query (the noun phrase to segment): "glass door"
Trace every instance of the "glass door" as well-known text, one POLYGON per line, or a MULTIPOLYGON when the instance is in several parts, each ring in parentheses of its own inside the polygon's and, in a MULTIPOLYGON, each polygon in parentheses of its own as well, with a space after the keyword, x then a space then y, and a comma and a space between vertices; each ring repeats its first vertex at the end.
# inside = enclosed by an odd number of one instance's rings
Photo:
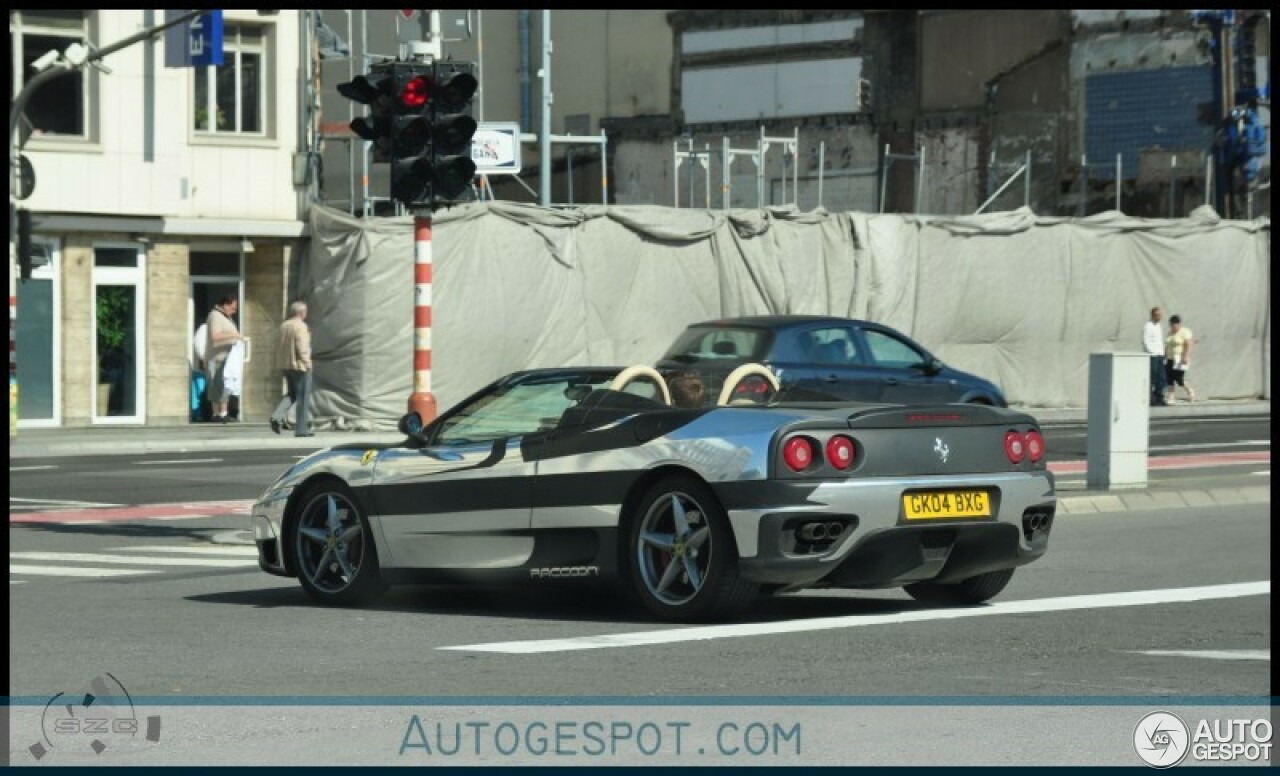
POLYGON ((145 422, 145 376, 145 255, 139 245, 99 244, 94 247, 93 279, 95 312, 94 329, 94 374, 96 378, 92 392, 93 424, 132 424, 145 422))
POLYGON ((16 354, 18 369, 19 400, 18 404, 19 428, 55 427, 61 424, 61 385, 60 290, 59 253, 57 240, 35 238, 32 242, 32 278, 18 281, 17 303, 16 354))
MULTIPOLYGON (((244 333, 243 252, 211 248, 201 249, 193 248, 190 253, 190 316, 189 329, 192 339, 192 349, 195 350, 195 333, 205 323, 210 312, 220 300, 229 297, 239 301, 240 312, 235 318, 236 326, 244 333)), ((191 380, 192 422, 204 422, 209 420, 212 414, 207 395, 207 375, 194 367, 194 356, 191 380)), ((228 415, 240 419, 244 385, 240 396, 232 396, 228 404, 228 415)))

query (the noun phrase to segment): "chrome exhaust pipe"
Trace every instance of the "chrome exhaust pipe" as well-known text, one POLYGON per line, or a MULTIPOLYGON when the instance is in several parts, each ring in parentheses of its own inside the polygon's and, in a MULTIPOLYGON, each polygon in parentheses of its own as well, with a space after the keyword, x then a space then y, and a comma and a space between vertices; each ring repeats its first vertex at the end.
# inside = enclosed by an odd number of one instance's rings
POLYGON ((827 538, 827 528, 825 524, 817 522, 803 524, 799 527, 796 532, 798 538, 806 542, 810 542, 821 541, 827 538))
POLYGON ((843 524, 839 522, 834 521, 826 524, 826 534, 829 539, 834 540, 838 538, 842 535, 844 528, 843 524))

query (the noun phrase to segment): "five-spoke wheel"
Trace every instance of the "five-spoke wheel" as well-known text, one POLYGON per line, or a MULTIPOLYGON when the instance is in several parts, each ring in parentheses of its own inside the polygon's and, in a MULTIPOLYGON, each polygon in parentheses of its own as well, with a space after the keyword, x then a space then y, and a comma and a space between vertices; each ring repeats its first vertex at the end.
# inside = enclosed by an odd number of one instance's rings
POLYGON ((628 545, 630 558, 628 564, 633 590, 646 608, 664 618, 682 621, 727 616, 741 609, 755 596, 758 586, 742 579, 738 573, 733 538, 725 516, 714 495, 704 484, 689 476, 672 475, 656 482, 646 493, 632 515, 628 545))
POLYGON ((385 586, 380 574, 376 552, 368 524, 348 488, 336 482, 325 482, 311 489, 302 497, 292 543, 294 568, 303 587, 311 597, 323 603, 361 603, 382 592, 385 586))

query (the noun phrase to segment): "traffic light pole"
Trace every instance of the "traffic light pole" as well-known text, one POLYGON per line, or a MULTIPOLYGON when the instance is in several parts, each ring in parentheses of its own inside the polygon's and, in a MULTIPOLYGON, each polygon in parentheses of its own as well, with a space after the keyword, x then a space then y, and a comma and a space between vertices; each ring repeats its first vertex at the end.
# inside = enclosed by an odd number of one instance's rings
POLYGON ((414 389, 408 401, 408 411, 418 413, 424 425, 433 421, 437 415, 437 402, 431 390, 431 335, 432 313, 431 305, 432 287, 432 212, 430 208, 417 208, 414 213, 414 302, 414 352, 413 363, 414 389))

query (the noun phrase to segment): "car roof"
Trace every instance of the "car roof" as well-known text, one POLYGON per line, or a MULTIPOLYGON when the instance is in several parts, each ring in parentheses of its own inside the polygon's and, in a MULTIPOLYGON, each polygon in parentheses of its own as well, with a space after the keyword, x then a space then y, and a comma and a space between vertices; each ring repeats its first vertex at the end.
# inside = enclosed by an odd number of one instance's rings
POLYGON ((715 320, 692 324, 687 328, 704 327, 723 328, 741 326, 756 328, 779 329, 805 324, 822 323, 831 323, 846 324, 850 323, 863 324, 867 322, 856 319, 817 315, 766 315, 764 316, 748 316, 715 320))

